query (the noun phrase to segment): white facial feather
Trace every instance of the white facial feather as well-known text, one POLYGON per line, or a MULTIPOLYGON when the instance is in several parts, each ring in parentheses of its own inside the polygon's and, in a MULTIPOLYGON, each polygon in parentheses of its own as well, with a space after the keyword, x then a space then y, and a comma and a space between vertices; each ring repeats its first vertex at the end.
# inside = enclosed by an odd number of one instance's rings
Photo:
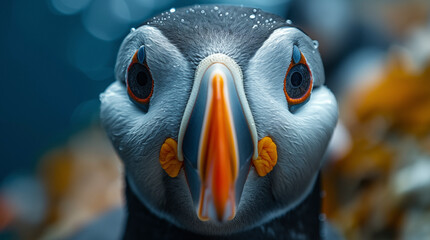
POLYGON ((253 113, 259 138, 270 136, 277 145, 278 157, 278 162, 270 176, 271 180, 269 186, 265 183, 259 184, 257 179, 254 185, 263 188, 269 188, 275 199, 271 208, 280 215, 297 204, 307 195, 321 166, 321 159, 323 155, 337 121, 337 103, 332 93, 326 87, 321 86, 324 82, 324 73, 321 59, 317 49, 314 49, 312 40, 302 32, 294 28, 282 28, 274 31, 251 60, 245 74, 245 89, 250 106, 253 113), (286 72, 291 62, 294 44, 298 47, 306 59, 312 74, 314 82, 314 87, 309 100, 295 112, 288 111, 288 103, 283 89, 286 72))
POLYGON ((169 203, 183 201, 179 207, 186 206, 187 201, 191 207, 191 200, 183 174, 174 180, 166 176, 161 167, 158 159, 161 146, 167 138, 172 137, 176 139, 183 112, 192 86, 193 78, 187 62, 175 46, 171 45, 167 39, 155 28, 147 26, 143 26, 127 36, 120 49, 116 65, 117 81, 108 88, 102 97, 101 112, 101 117, 108 134, 125 165, 127 177, 134 192, 145 205, 156 214, 168 218, 171 214, 166 214, 169 210, 169 203), (133 55, 141 45, 145 45, 146 59, 154 80, 154 90, 147 114, 143 111, 130 100, 127 94, 125 82, 125 73, 133 55))

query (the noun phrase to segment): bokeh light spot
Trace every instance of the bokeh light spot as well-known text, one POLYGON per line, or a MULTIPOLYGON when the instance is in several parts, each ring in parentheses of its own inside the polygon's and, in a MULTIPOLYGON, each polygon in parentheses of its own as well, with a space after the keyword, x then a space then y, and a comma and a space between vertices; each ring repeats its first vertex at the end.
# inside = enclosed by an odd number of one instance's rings
POLYGON ((55 10, 62 14, 67 15, 75 14, 86 8, 91 1, 92 0, 51 0, 52 5, 55 10))

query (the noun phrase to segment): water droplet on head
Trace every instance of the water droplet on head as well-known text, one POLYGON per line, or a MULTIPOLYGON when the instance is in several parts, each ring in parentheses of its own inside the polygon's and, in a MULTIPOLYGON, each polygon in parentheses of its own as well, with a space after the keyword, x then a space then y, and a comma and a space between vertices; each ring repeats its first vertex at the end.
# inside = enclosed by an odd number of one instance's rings
POLYGON ((173 13, 177 10, 175 8, 171 8, 170 11, 170 13, 173 13))
POLYGON ((289 19, 285 21, 287 22, 286 23, 290 25, 294 23, 289 19))
POLYGON ((198 27, 198 25, 195 25, 196 30, 198 27))
POLYGON ((217 10, 220 8, 218 6, 214 6, 214 10, 218 11, 217 10))
POLYGON ((253 9, 253 12, 256 13, 257 11, 257 9, 253 9))
POLYGON ((135 28, 131 28, 130 31, 131 32, 133 32, 137 30, 135 28))
POLYGON ((228 16, 229 14, 229 12, 226 12, 225 15, 228 16))
POLYGON ((313 40, 313 45, 314 49, 318 49, 319 45, 319 42, 317 40, 313 40))
POLYGON ((252 14, 248 17, 251 19, 255 19, 256 16, 253 14, 252 14))
POLYGON ((252 29, 253 28, 254 29, 258 27, 258 25, 253 25, 252 29))
POLYGON ((201 13, 204 14, 205 12, 205 10, 201 10, 201 13))
POLYGON ((221 18, 223 14, 219 14, 219 15, 221 18))
POLYGON ((272 21, 274 19, 270 18, 269 21, 272 21))
POLYGON ((266 19, 265 22, 266 23, 268 23, 270 21, 266 19))
POLYGON ((184 19, 179 20, 182 22, 184 22, 184 19))

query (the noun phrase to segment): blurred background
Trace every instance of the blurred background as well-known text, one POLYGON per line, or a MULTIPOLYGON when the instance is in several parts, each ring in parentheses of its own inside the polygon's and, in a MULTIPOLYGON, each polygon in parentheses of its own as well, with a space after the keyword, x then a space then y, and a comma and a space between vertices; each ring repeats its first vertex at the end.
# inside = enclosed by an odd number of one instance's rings
MULTIPOLYGON (((224 3, 248 6, 277 14, 292 21, 319 42, 319 49, 325 65, 326 84, 336 95, 340 108, 340 119, 327 153, 323 173, 324 197, 322 218, 329 220, 346 239, 430 239, 430 131, 430 0, 350 0, 305 1, 285 0, 182 1, 168 0, 5 0, 0 5, 0 80, 2 84, 0 91, 0 239, 79 239, 79 234, 86 231, 88 225, 104 225, 97 219, 108 214, 115 215, 119 225, 124 216, 122 190, 122 167, 99 125, 99 95, 114 79, 113 68, 120 43, 132 27, 137 27, 146 19, 163 11, 194 4, 224 3)), ((120 229, 103 229, 110 236, 120 235, 120 229)))

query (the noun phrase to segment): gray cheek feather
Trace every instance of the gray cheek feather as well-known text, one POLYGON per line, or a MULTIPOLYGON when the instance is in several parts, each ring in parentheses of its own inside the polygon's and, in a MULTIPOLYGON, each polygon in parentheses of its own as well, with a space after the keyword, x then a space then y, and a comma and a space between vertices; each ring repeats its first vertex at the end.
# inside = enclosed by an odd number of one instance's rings
POLYGON ((270 189, 273 196, 273 203, 268 211, 272 210, 275 215, 282 213, 298 204, 309 193, 321 165, 321 160, 337 121, 337 104, 332 92, 322 85, 324 81, 324 74, 321 59, 317 50, 313 48, 312 40, 295 28, 283 28, 275 31, 257 52, 251 60, 249 65, 245 72, 245 90, 255 121, 259 139, 269 135, 277 145, 278 157, 278 162, 272 173, 268 175, 272 180, 264 183, 252 184, 259 187, 258 192, 265 189, 270 189), (287 101, 283 89, 283 83, 286 71, 291 61, 292 51, 294 44, 298 46, 307 60, 314 79, 314 88, 308 102, 299 108, 299 110, 293 113, 289 111, 287 101))
MULTIPOLYGON (((156 214, 165 218, 181 214, 175 212, 187 212, 195 215, 191 205, 191 200, 183 172, 176 178, 169 178, 162 169, 158 160, 161 146, 167 138, 177 138, 182 115, 191 90, 193 78, 187 62, 175 47, 168 42, 157 29, 147 26, 143 26, 127 36, 122 45, 117 59, 116 70, 117 81, 110 86, 101 96, 101 120, 113 144, 124 163, 126 172, 132 188, 141 201, 156 214), (148 64, 154 80, 154 90, 147 113, 144 112, 129 99, 124 82, 125 72, 135 51, 144 43, 148 64)), ((176 222, 174 218, 169 221, 176 222)))

